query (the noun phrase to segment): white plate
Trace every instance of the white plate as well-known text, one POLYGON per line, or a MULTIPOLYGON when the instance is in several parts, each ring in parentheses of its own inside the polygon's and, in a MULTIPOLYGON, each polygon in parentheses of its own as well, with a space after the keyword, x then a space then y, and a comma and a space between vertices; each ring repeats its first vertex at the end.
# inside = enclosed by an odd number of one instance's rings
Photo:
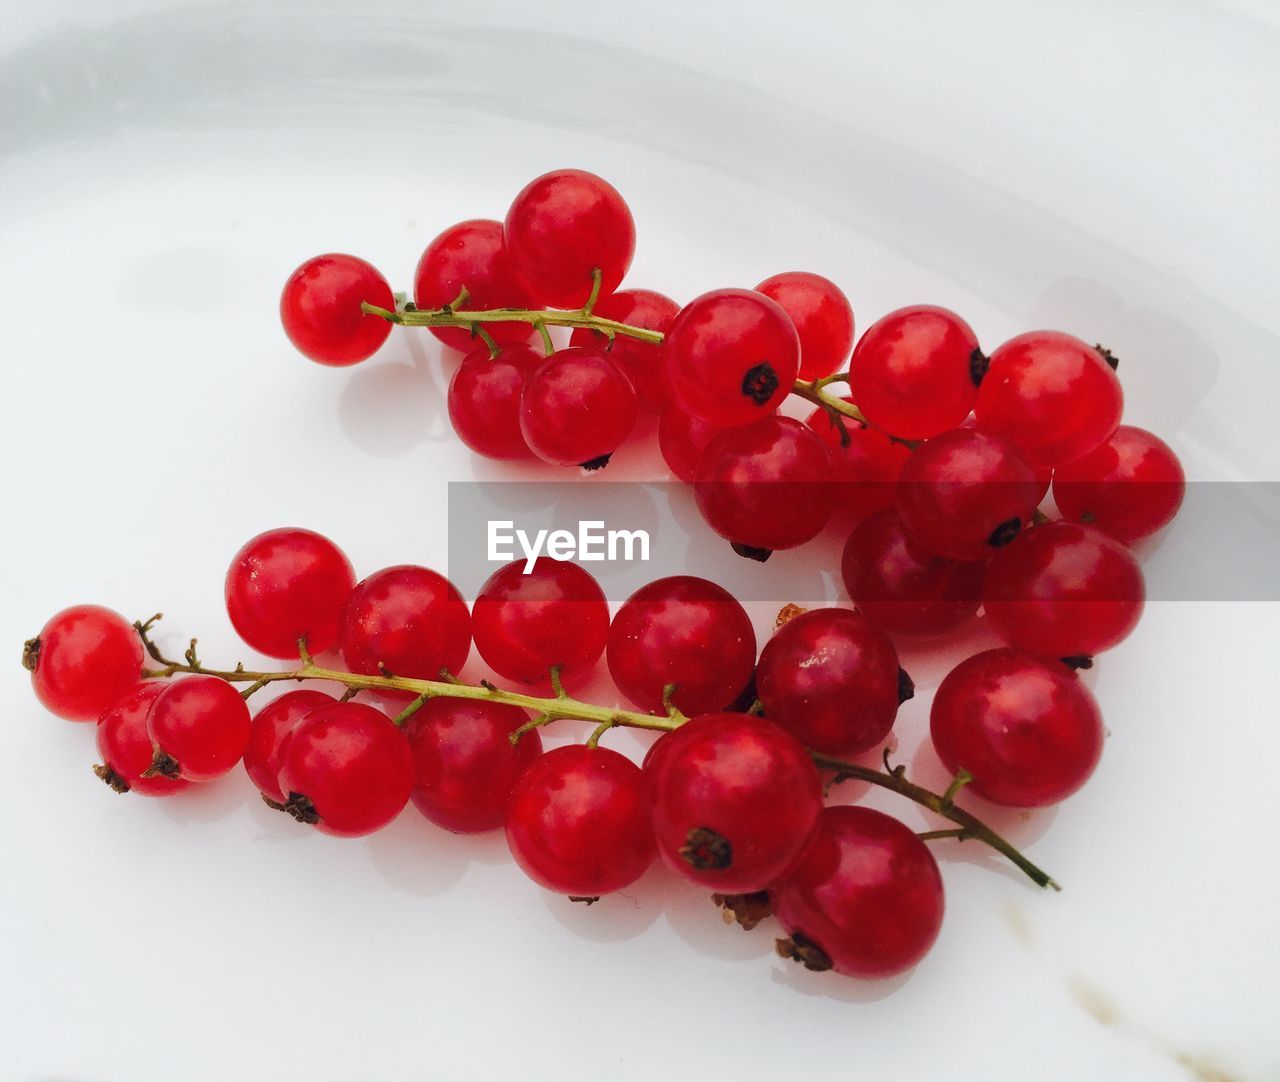
MULTIPOLYGON (((221 611, 221 574, 232 551, 259 528, 298 522, 333 535, 365 572, 392 562, 445 563, 442 499, 446 480, 505 475, 462 450, 443 418, 440 355, 430 340, 397 335, 373 363, 346 373, 305 364, 284 343, 273 306, 284 275, 307 254, 334 249, 363 253, 403 287, 425 242, 452 220, 500 213, 528 177, 566 163, 602 172, 628 196, 641 230, 632 280, 681 297, 803 266, 845 285, 862 324, 896 305, 924 299, 962 310, 987 344, 1037 324, 1072 330, 1119 351, 1132 419, 1165 433, 1198 479, 1277 479, 1277 146, 1280 28, 1263 2, 1134 7, 1099 3, 575 5, 150 4, 10 3, 0 34, 0 278, 7 407, 0 433, 8 471, 1 640, 15 646, 62 604, 95 599, 137 615, 164 608, 169 641, 199 633, 208 656, 241 657, 221 611)), ((884 988, 805 974, 770 956, 771 935, 724 928, 706 899, 658 874, 588 910, 540 893, 510 865, 501 838, 454 839, 409 812, 381 836, 347 844, 289 829, 237 776, 178 801, 119 800, 91 778, 92 731, 44 716, 14 666, 6 683, 0 902, 7 948, 0 969, 0 1074, 7 1078, 517 1078, 780 1077, 786 1072, 896 1079, 1280 1078, 1273 1012, 1280 879, 1272 860, 1280 605, 1163 603, 1095 673, 1112 734, 1096 779, 1061 810, 1009 826, 1067 890, 1045 896, 972 847, 944 852, 949 914, 939 946, 909 979, 884 988)), ((909 762, 943 662, 917 658, 921 692, 899 724, 909 762)))

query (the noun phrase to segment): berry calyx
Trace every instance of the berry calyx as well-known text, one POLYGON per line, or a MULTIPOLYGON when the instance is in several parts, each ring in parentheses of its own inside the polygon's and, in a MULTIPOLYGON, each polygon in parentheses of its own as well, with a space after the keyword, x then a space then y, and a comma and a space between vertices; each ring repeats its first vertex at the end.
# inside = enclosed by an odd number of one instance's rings
POLYGON ((151 774, 197 782, 207 782, 228 773, 242 758, 251 734, 250 712, 240 693, 229 683, 215 676, 193 675, 174 680, 153 701, 146 719, 147 732, 155 750, 151 774))
POLYGON ((390 332, 390 324, 377 316, 365 313, 361 307, 363 301, 387 310, 395 307, 394 295, 384 277, 370 264, 355 256, 334 253, 312 257, 291 274, 283 289, 280 302, 280 316, 285 331, 292 344, 309 359, 328 366, 348 366, 367 359, 384 343, 390 332))
POLYGON ((812 381, 836 371, 848 356, 854 340, 854 314, 847 298, 835 283, 817 273, 796 271, 775 275, 756 285, 756 290, 780 305, 790 318, 796 329, 800 343, 800 365, 798 375, 801 380, 812 381))
POLYGON ((31 675, 32 687, 39 701, 52 713, 69 721, 95 721, 141 679, 144 647, 132 625, 116 612, 98 605, 78 605, 63 609, 48 620, 37 637, 24 643, 22 662, 31 675))

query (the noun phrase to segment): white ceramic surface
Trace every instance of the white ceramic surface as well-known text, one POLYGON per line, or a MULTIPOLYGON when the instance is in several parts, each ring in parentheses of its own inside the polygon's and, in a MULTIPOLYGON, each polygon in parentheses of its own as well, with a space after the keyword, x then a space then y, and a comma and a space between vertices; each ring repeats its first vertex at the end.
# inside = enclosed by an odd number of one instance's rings
MULTIPOLYGON (((168 643, 199 633, 208 657, 241 657, 220 605, 227 558, 254 531, 288 522, 331 534, 365 572, 393 562, 445 563, 442 503, 446 480, 508 475, 467 455, 442 416, 443 364, 434 343, 398 334, 372 363, 345 373, 305 364, 285 344, 273 310, 280 281, 302 257, 328 248, 363 253, 403 286, 425 242, 451 220, 500 213, 522 182, 551 166, 576 164, 608 175, 632 202, 641 234, 632 280, 682 297, 799 266, 830 274, 850 292, 861 325, 898 304, 927 299, 965 311, 986 344, 1033 325, 1055 325, 1108 343, 1123 356, 1131 419, 1164 432, 1199 479, 1280 479, 1276 430, 1280 24, 1269 2, 716 3, 223 4, 4 0, 0 22, 0 272, 6 473, 0 635, 16 655, 2 682, 5 777, 0 790, 0 1079, 778 1078, 1263 1080, 1280 1078, 1275 1016, 1280 878, 1274 859, 1280 604, 1161 603, 1092 676, 1112 734, 1090 787, 1056 812, 1002 821, 1067 888, 1044 895, 971 845, 941 851, 950 910, 939 946, 911 977, 884 987, 807 974, 771 957, 771 934, 724 928, 706 898, 659 873, 587 910, 538 891, 510 863, 500 836, 468 841, 431 828, 412 811, 368 841, 340 842, 305 833, 263 807, 240 775, 169 803, 116 797, 91 777, 92 730, 45 716, 16 664, 17 645, 62 604, 95 599, 137 616, 164 608, 168 643)), ((899 754, 929 781, 939 769, 918 745, 942 657, 911 657, 921 694, 902 714, 899 754)), ((653 471, 653 456, 627 451, 610 470, 653 471)))

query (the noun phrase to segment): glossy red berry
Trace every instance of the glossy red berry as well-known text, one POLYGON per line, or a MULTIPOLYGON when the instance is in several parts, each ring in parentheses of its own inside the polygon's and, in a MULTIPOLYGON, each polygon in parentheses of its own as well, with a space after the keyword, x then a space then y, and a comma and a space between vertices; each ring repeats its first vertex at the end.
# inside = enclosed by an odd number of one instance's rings
POLYGON ((662 352, 663 371, 673 404, 709 424, 722 427, 750 424, 773 413, 790 392, 799 370, 800 344, 794 325, 780 305, 756 292, 738 289, 719 289, 696 298, 679 313, 664 341, 662 352))
MULTIPOLYGON (((439 309, 454 303, 465 288, 467 295, 463 308, 473 310, 500 308, 529 308, 531 304, 529 296, 516 280, 505 245, 502 223, 495 220, 477 219, 461 222, 446 229, 428 245, 417 265, 414 281, 414 301, 419 310, 439 309)), ((486 322, 483 327, 498 342, 523 342, 529 339, 532 329, 527 322, 486 322)), ((476 343, 469 328, 432 326, 431 333, 446 345, 463 352, 471 351, 476 343)))
POLYGON ((704 579, 688 576, 678 576, 652 581, 629 597, 613 618, 606 646, 609 671, 619 690, 641 710, 665 713, 664 688, 673 684, 672 703, 689 716, 721 710, 736 699, 751 678, 756 656, 756 643, 752 623, 740 603, 725 589, 704 579))
POLYGON ((352 701, 319 708, 309 713, 290 734, 285 743, 279 779, 280 788, 285 795, 284 810, 301 822, 311 824, 323 833, 351 838, 376 831, 396 817, 408 802, 414 782, 414 760, 405 736, 386 715, 366 704, 352 701))
POLYGON ((803 746, 825 754, 843 756, 858 754, 882 742, 893 726, 904 685, 896 651, 890 639, 865 616, 848 609, 825 608, 808 611, 785 622, 762 649, 756 672, 756 688, 768 719, 790 732, 803 746))
POLYGON ((560 169, 534 179, 516 197, 507 213, 504 226, 507 249, 518 280, 529 294, 543 305, 573 309, 584 305, 591 294, 593 269, 602 271, 601 297, 616 291, 630 265, 635 249, 635 227, 629 208, 618 191, 597 175, 574 169, 560 169))
POLYGON ((280 787, 279 776, 285 742, 299 724, 313 711, 333 704, 337 701, 332 696, 310 689, 299 689, 283 694, 266 705, 253 717, 249 740, 243 755, 243 763, 250 778, 265 797, 277 803, 284 803, 285 796, 280 787))
POLYGON ((709 441, 699 461, 695 485, 696 502, 705 520, 718 533, 741 548, 769 551, 796 547, 817 535, 830 519, 834 496, 830 485, 831 461, 825 443, 812 429, 789 417, 772 416, 749 426, 723 430, 709 441))
POLYGON ((552 353, 528 378, 522 396, 520 420, 524 440, 536 456, 554 465, 600 468, 626 439, 637 421, 638 397, 627 375, 602 352, 584 347, 573 347, 552 353))
POLYGON ((1018 807, 1036 807, 1058 803, 1079 789, 1091 775, 1101 755, 1104 736, 1102 720, 1096 701, 1071 668, 1061 662, 1006 648, 986 651, 962 662, 940 683, 931 708, 931 736, 942 763, 955 774, 964 769, 972 776, 967 787, 992 802, 1018 807))
POLYGON ((894 635, 916 638, 934 637, 952 631, 974 617, 981 603, 985 563, 953 561, 931 554, 906 531, 895 508, 887 508, 862 521, 851 533, 843 553, 841 571, 846 590, 857 609, 875 624, 894 635))
POLYGON ((162 775, 144 776, 153 766, 154 749, 147 727, 147 717, 153 703, 167 685, 160 681, 149 681, 136 685, 102 715, 97 726, 97 747, 102 763, 93 769, 100 778, 118 792, 132 792, 150 796, 164 796, 188 787, 189 782, 180 778, 170 778, 162 775))
POLYGON ((96 720, 141 679, 143 648, 138 634, 130 623, 114 611, 95 605, 78 605, 60 611, 48 620, 37 637, 24 644, 22 662, 31 674, 33 690, 46 709, 64 719, 78 721, 96 720))
POLYGON ((531 764, 518 779, 507 810, 506 833, 509 848, 521 868, 536 882, 552 892, 590 898, 620 890, 636 880, 652 864, 655 854, 649 792, 640 769, 626 757, 605 748, 573 745, 547 752, 531 764))
POLYGON ((927 550, 951 559, 971 561, 988 558, 997 549, 1009 543, 1030 522, 1040 495, 1040 485, 1033 470, 1008 440, 964 427, 940 434, 917 448, 902 468, 895 503, 906 530, 927 550))
POLYGON ((1070 335, 1052 331, 1037 331, 1017 336, 1002 345, 992 354, 973 409, 980 430, 1002 436, 1016 445, 1033 466, 1055 467, 1087 455, 1113 434, 1120 422, 1124 397, 1114 370, 1099 350, 1070 335))
POLYGON ((541 556, 527 575, 523 561, 516 561, 496 571, 481 588, 472 608, 472 631, 476 647, 489 667, 505 678, 532 685, 546 686, 551 668, 559 666, 562 679, 572 682, 590 673, 607 645, 609 617, 605 596, 595 579, 578 565, 541 556))
POLYGON ((155 764, 159 773, 193 782, 207 782, 228 773, 242 758, 251 734, 251 720, 248 706, 237 689, 219 677, 204 675, 193 675, 176 679, 157 696, 147 716, 147 731, 155 750, 155 764))
POLYGON ((661 455, 675 477, 690 484, 695 480, 698 462, 706 445, 721 429, 700 420, 676 406, 669 405, 663 411, 659 421, 658 434, 658 444, 661 455))
MULTIPOLYGON (((430 569, 409 565, 400 565, 380 570, 359 583, 350 594, 343 614, 340 641, 341 654, 351 672, 368 675, 388 672, 395 676, 433 680, 439 679, 443 669, 455 675, 465 663, 471 646, 470 613, 461 595, 445 577, 430 569)), ((413 698, 411 692, 388 692, 392 697, 413 698)))
POLYGON ((344 553, 323 535, 301 528, 277 528, 258 535, 245 544, 232 560, 225 582, 225 599, 229 617, 238 634, 250 647, 272 658, 290 659, 299 657, 298 640, 304 637, 313 656, 336 646, 343 609, 355 583, 354 571, 344 553))
POLYGON ((1089 524, 1126 543, 1149 536, 1168 524, 1175 517, 1185 495, 1185 476, 1179 459, 1166 443, 1144 429, 1121 425, 1109 439, 1081 459, 1064 464, 1055 471, 1053 482, 1055 501, 1065 519, 1089 524))
POLYGON ((491 358, 487 346, 481 346, 466 356, 451 379, 447 396, 447 408, 454 430, 465 445, 477 453, 496 459, 521 459, 531 454, 520 427, 521 400, 528 377, 544 362, 543 354, 525 345, 505 344, 497 358, 491 358))
POLYGON ((984 586, 984 608, 990 625, 1008 644, 1049 657, 1088 657, 1119 644, 1137 625, 1144 605, 1145 587, 1142 572, 1131 552, 1123 544, 1093 528, 1072 523, 1058 522, 1035 526, 995 556, 988 568, 984 586))
POLYGON ((943 886, 937 864, 927 847, 907 826, 883 813, 865 807, 837 806, 824 810, 820 830, 798 867, 770 892, 774 911, 790 938, 779 941, 778 952, 814 970, 830 970, 860 978, 885 978, 908 970, 922 959, 938 937, 944 910, 943 886))
POLYGON ((463 699, 439 698, 430 700, 407 720, 405 731, 414 760, 416 781, 410 798, 426 818, 449 831, 471 833, 497 829, 505 823, 507 803, 518 776, 542 753, 542 741, 537 729, 525 732, 514 746, 510 734, 529 720, 526 712, 504 704, 463 699))
POLYGON ((833 515, 848 521, 856 521, 894 503, 896 483, 911 452, 910 448, 889 438, 884 432, 845 417, 838 425, 825 409, 817 408, 804 422, 825 441, 831 458, 834 508, 833 515))
POLYGON ((821 786, 816 767, 796 739, 770 720, 745 714, 722 713, 697 717, 661 739, 664 750, 650 761, 649 779, 654 796, 654 823, 659 853, 672 868, 691 881, 723 893, 748 893, 764 889, 790 869, 815 834, 822 808, 821 786))
MULTIPOLYGON (((660 345, 617 334, 611 344, 604 333, 588 328, 576 328, 570 338, 570 345, 590 347, 603 352, 629 376, 643 404, 657 407, 664 405, 668 397, 661 368, 660 345)), ((662 294, 643 289, 619 290, 600 300, 594 308, 594 315, 638 327, 666 333, 680 309, 676 302, 662 294)))
POLYGON ((835 372, 849 355, 854 340, 854 314, 847 298, 835 283, 820 275, 808 272, 786 272, 769 278, 757 285, 756 290, 778 303, 789 316, 797 331, 801 348, 799 378, 811 381, 835 372))
POLYGON ((926 439, 959 425, 973 408, 984 361, 975 334, 963 319, 943 307, 917 305, 890 312, 866 330, 854 349, 850 365, 850 392, 869 422, 903 439, 926 439))
POLYGON ((280 302, 280 315, 285 332, 296 349, 317 363, 332 366, 348 366, 369 358, 387 339, 392 325, 379 316, 364 313, 360 305, 365 301, 389 311, 395 308, 394 296, 385 278, 370 264, 354 255, 326 254, 309 259, 291 274, 284 287, 280 302))

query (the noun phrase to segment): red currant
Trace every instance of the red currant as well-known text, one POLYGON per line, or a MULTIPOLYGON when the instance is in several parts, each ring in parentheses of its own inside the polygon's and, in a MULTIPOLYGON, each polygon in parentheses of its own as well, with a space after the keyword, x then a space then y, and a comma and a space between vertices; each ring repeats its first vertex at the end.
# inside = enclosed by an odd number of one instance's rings
POLYGON ((638 398, 629 377, 603 353, 587 347, 571 347, 552 354, 528 378, 522 396, 520 420, 523 437, 534 454, 548 463, 592 469, 602 467, 630 433, 638 417, 638 398))
MULTIPOLYGON (((658 408, 666 403, 667 395, 661 368, 660 346, 623 335, 616 335, 610 344, 606 334, 589 328, 576 328, 570 338, 570 346, 584 346, 607 352, 610 359, 629 376, 642 402, 658 408)), ((594 308, 594 315, 639 327, 666 333, 680 309, 675 301, 659 293, 643 289, 619 290, 601 300, 594 308)))
POLYGON ((448 413, 455 431, 466 446, 477 453, 496 459, 521 459, 531 454, 520 427, 520 410, 522 394, 528 377, 545 360, 542 354, 525 345, 509 344, 503 346, 498 357, 491 359, 487 346, 482 346, 467 355, 455 372, 450 382, 447 398, 448 413))
POLYGON ((982 379, 974 410, 979 429, 1003 436, 1018 446, 1030 463, 1053 468, 1086 455, 1115 433, 1123 410, 1123 394, 1115 372, 1099 350, 1065 333, 1039 330, 1015 337, 998 348, 991 356, 989 368, 982 379))
POLYGON ((798 333, 801 348, 799 378, 811 381, 835 372, 849 355, 854 340, 854 314, 847 298, 835 283, 820 275, 808 272, 786 272, 771 277, 757 285, 756 290, 778 303, 791 319, 798 333))
POLYGON ((159 681, 149 681, 136 685, 102 715, 97 726, 97 747, 103 763, 95 768, 95 773, 110 786, 120 792, 133 792, 151 796, 163 796, 186 788, 190 782, 180 778, 170 778, 162 775, 144 776, 153 765, 154 749, 147 727, 147 717, 153 703, 167 685, 159 681))
POLYGON ((286 798, 280 787, 279 776, 285 742, 299 724, 313 711, 333 704, 337 701, 330 695, 310 689, 300 689, 285 693, 265 706, 253 717, 249 740, 243 755, 243 764, 251 779, 264 796, 276 803, 283 803, 286 798))
POLYGON ((893 503, 898 479, 911 451, 907 446, 893 440, 882 431, 843 417, 838 425, 826 409, 818 408, 804 422, 819 435, 827 445, 831 459, 834 488, 834 514, 855 522, 893 503))
POLYGON ((272 658, 290 659, 299 657, 298 640, 304 638, 311 654, 319 654, 337 645, 342 611, 356 581, 351 564, 339 548, 322 535, 302 528, 278 528, 259 534, 244 545, 232 561, 225 580, 225 601, 233 627, 250 647, 272 658))
POLYGON ((698 461, 706 445, 720 429, 700 420, 675 406, 666 406, 660 418, 658 432, 658 444, 661 455, 673 474, 682 481, 691 483, 695 480, 698 461))
POLYGON ((155 750, 155 764, 159 773, 193 782, 206 782, 229 772, 242 758, 251 734, 250 711, 239 691, 221 678, 207 675, 192 675, 175 680, 156 697, 147 717, 147 731, 155 750))
POLYGON ((594 269, 601 271, 601 297, 616 291, 630 265, 635 249, 635 227, 630 211, 620 194, 601 177, 577 169, 560 169, 534 179, 516 197, 507 213, 504 227, 507 247, 517 278, 529 294, 542 304, 566 308, 579 308, 590 299, 594 269))
POLYGON ((910 969, 922 959, 938 937, 944 910, 943 885, 937 864, 927 847, 907 826, 883 813, 865 807, 835 806, 824 810, 819 833, 796 869, 770 892, 774 911, 790 938, 779 942, 778 951, 814 970, 832 969, 845 975, 862 978, 885 978, 910 969))
POLYGON ((67 720, 82 721, 96 720, 142 678, 143 648, 139 637, 131 624, 114 611, 95 605, 77 605, 61 611, 48 620, 37 637, 24 644, 23 664, 31 672, 33 689, 40 702, 54 714, 67 720))
POLYGON ((575 745, 554 749, 534 761, 518 779, 508 807, 506 829, 508 845, 519 866, 536 882, 551 891, 577 897, 594 897, 620 890, 635 881, 652 863, 655 853, 648 789, 640 769, 626 757, 605 748, 575 745))
POLYGON ((749 424, 773 413, 790 393, 799 370, 800 346, 797 332, 786 312, 779 305, 755 291, 721 288, 698 297, 679 312, 661 348, 664 375, 673 403, 708 424, 725 427, 749 424))
POLYGON ((1040 658, 1016 649, 988 650, 962 662, 940 683, 931 708, 931 738, 942 762, 951 772, 967 771, 972 777, 967 786, 979 795, 996 803, 1018 807, 1035 807, 1058 803, 1079 789, 1091 775, 1101 755, 1104 734, 1101 715, 1093 697, 1070 668, 1058 660, 1040 658))
POLYGON ((296 349, 317 363, 332 366, 348 366, 369 358, 389 336, 391 324, 379 316, 364 313, 360 305, 365 302, 393 311, 395 302, 390 286, 376 268, 358 257, 341 254, 327 254, 314 257, 301 265, 287 280, 280 300, 280 315, 286 334, 296 349))

